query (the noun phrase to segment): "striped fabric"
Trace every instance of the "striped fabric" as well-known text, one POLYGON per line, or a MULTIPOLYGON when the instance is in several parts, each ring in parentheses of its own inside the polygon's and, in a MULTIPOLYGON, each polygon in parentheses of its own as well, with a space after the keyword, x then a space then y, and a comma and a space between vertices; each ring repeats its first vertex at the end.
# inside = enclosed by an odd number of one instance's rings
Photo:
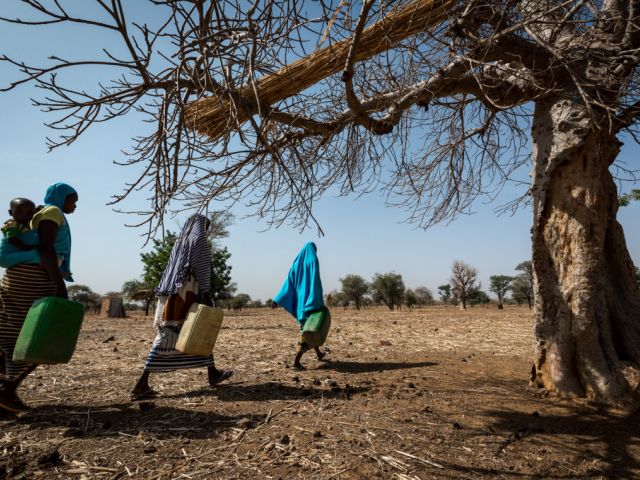
POLYGON ((207 223, 207 217, 197 214, 188 218, 177 239, 170 256, 167 266, 156 290, 158 296, 174 295, 185 282, 189 271, 193 273, 202 291, 207 292, 210 287, 211 264, 210 253, 206 235, 207 223))
POLYGON ((26 265, 22 264, 7 269, 0 285, 0 355, 3 365, 0 369, 0 379, 12 381, 17 381, 25 377, 35 369, 36 365, 18 364, 12 361, 15 345, 28 311, 35 300, 53 295, 55 290, 54 286, 49 277, 48 273, 36 265, 26 265))
POLYGON ((171 372, 176 370, 183 369, 206 367, 215 367, 215 363, 213 354, 207 357, 191 355, 186 354, 175 349, 181 327, 160 326, 158 329, 158 335, 155 340, 143 370, 145 371, 156 372, 171 372))

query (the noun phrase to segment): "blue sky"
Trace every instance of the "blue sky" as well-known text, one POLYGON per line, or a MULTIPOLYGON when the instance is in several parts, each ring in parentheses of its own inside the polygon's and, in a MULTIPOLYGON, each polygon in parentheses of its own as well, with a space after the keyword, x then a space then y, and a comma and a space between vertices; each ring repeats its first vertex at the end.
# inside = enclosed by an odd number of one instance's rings
MULTIPOLYGON (((266 224, 250 219, 240 220, 246 212, 241 206, 233 210, 239 218, 225 244, 231 253, 232 277, 238 284, 239 291, 264 300, 277 293, 297 252, 306 241, 316 241, 325 291, 340 287, 338 279, 348 274, 358 274, 368 279, 376 272, 396 271, 402 275, 408 288, 424 285, 433 289, 448 281, 452 260, 459 259, 478 267, 483 286, 488 286, 490 274, 514 274, 515 265, 530 257, 531 212, 525 209, 512 216, 495 216, 492 211, 494 207, 522 194, 522 187, 507 186, 492 206, 477 202, 475 215, 463 217, 447 226, 436 226, 424 232, 404 223, 405 211, 385 207, 382 195, 373 193, 359 199, 326 197, 316 205, 315 214, 326 235, 319 239, 314 229, 301 233, 287 226, 265 231, 266 224)), ((147 128, 134 116, 93 127, 75 144, 46 153, 46 137, 55 134, 42 124, 55 118, 31 106, 30 97, 41 98, 42 92, 30 86, 23 86, 7 93, 0 93, 0 164, 3 172, 0 187, 0 208, 15 197, 25 196, 40 204, 48 185, 63 180, 78 189, 80 198, 77 211, 69 218, 74 240, 72 267, 76 282, 88 285, 99 293, 119 289, 123 282, 141 276, 140 253, 149 249, 144 247, 143 230, 125 227, 125 223, 135 223, 136 217, 115 213, 107 203, 136 175, 134 169, 117 166, 112 162, 124 160, 121 150, 128 150, 133 136, 147 128)), ((43 62, 46 57, 65 47, 69 58, 80 58, 110 38, 97 38, 57 27, 39 29, 4 25, 0 29, 0 54, 43 62)), ((625 230, 628 248, 636 264, 640 264, 640 201, 620 210, 618 218, 625 230)), ((637 168, 640 149, 628 138, 620 156, 631 168, 637 168)), ((147 207, 146 195, 142 192, 133 196, 120 207, 126 210, 141 210, 147 207)), ((0 62, 0 85, 4 87, 20 73, 0 62)), ((16 2, 7 2, 0 10, 0 16, 24 16, 16 2)), ((101 73, 90 69, 77 80, 92 86, 101 73)), ((634 186, 626 184, 623 190, 627 191, 634 186)))

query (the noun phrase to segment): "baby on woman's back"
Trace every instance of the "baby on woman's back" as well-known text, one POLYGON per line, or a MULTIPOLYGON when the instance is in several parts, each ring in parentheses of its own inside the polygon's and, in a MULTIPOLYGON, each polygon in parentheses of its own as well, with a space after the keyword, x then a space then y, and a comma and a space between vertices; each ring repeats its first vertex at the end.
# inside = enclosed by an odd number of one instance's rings
POLYGON ((13 246, 22 250, 37 250, 38 246, 29 246, 19 240, 20 233, 31 230, 30 223, 38 209, 34 203, 30 200, 25 198, 16 198, 11 201, 9 213, 13 218, 9 220, 0 228, 8 243, 13 246))

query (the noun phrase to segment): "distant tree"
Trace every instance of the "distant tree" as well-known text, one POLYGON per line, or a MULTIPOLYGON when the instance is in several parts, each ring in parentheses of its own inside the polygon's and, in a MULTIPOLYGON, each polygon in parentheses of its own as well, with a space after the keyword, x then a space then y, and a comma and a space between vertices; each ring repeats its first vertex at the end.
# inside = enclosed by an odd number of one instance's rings
POLYGON ((81 303, 85 303, 93 292, 91 288, 85 285, 72 285, 67 288, 68 294, 68 298, 69 300, 81 303))
POLYGON ((124 310, 127 311, 140 311, 144 308, 143 307, 136 303, 132 302, 125 302, 123 305, 124 310))
POLYGON ((512 298, 520 304, 527 302, 530 310, 532 307, 533 291, 533 287, 524 274, 522 274, 515 277, 511 283, 509 287, 512 293, 512 298))
POLYGON ((413 306, 418 303, 418 300, 416 295, 412 289, 406 289, 404 293, 404 302, 405 304, 409 309, 411 311, 413 306))
POLYGON ((215 249, 211 255, 211 273, 209 294, 217 309, 220 300, 231 298, 229 287, 231 283, 231 273, 232 267, 226 263, 231 255, 225 246, 223 249, 215 249))
POLYGON ((502 275, 495 275, 490 277, 490 284, 489 291, 496 294, 498 298, 498 308, 503 308, 502 301, 509 289, 509 285, 513 278, 513 277, 502 275))
POLYGON ((447 303, 450 298, 451 298, 452 294, 451 289, 451 285, 447 284, 438 287, 438 291, 440 298, 440 300, 444 302, 445 306, 446 307, 447 307, 447 303))
POLYGON ((460 300, 455 293, 452 293, 452 298, 451 296, 450 303, 454 306, 459 306, 460 304, 460 300))
POLYGON ((510 286, 513 298, 522 302, 527 301, 529 307, 531 310, 534 298, 533 279, 533 270, 531 261, 525 261, 516 266, 515 270, 523 272, 514 278, 510 286))
POLYGON ((271 297, 264 302, 264 306, 267 308, 271 308, 272 306, 273 300, 271 297))
POLYGON ((222 210, 211 212, 209 216, 209 227, 207 231, 207 237, 212 253, 220 249, 220 240, 229 236, 229 232, 228 228, 234 224, 235 220, 235 215, 230 212, 222 210))
POLYGON ((418 305, 420 306, 427 305, 431 305, 433 298, 433 294, 429 288, 423 286, 419 286, 414 291, 418 305))
POLYGON ((349 299, 354 301, 356 310, 360 310, 360 308, 363 296, 367 294, 370 288, 369 285, 364 278, 358 275, 354 275, 350 274, 339 280, 342 286, 342 291, 349 299))
MULTIPOLYGON (((523 293, 523 290, 519 288, 519 283, 520 285, 521 279, 516 277, 510 286, 512 300, 516 302, 520 307, 524 303, 530 299, 523 293)), ((507 301, 505 299, 505 304, 509 303, 507 301)), ((531 310, 531 306, 529 303, 529 307, 531 310)))
POLYGON ((113 291, 109 291, 102 296, 102 298, 121 298, 123 297, 123 293, 121 292, 113 291))
POLYGON ((256 308, 258 309, 263 308, 264 304, 263 304, 262 300, 258 299, 254 300, 252 300, 248 305, 249 308, 256 308))
POLYGON ((350 301, 350 298, 343 292, 342 291, 338 292, 336 291, 333 295, 333 303, 335 307, 342 307, 346 310, 349 305, 350 301))
POLYGON ((367 308, 372 306, 373 305, 373 301, 369 295, 362 297, 362 306, 367 307, 367 308))
POLYGON ((515 268, 515 270, 520 271, 522 272, 523 278, 526 278, 529 282, 533 289, 533 271, 532 262, 530 261, 525 261, 518 264, 515 268))
POLYGON ((375 273, 371 283, 372 300, 383 302, 389 309, 393 311, 395 306, 399 306, 402 304, 405 286, 401 275, 394 272, 384 274, 375 273))
POLYGON ((468 300, 469 304, 474 305, 479 305, 477 304, 484 305, 489 304, 491 300, 489 296, 484 291, 478 290, 475 294, 469 297, 468 300))
POLYGON ((72 285, 67 288, 69 301, 70 300, 84 304, 85 310, 92 310, 100 307, 101 301, 101 296, 93 292, 91 288, 85 285, 72 285))
POLYGON ((250 296, 247 294, 242 293, 235 295, 233 298, 234 309, 236 308, 240 309, 245 308, 250 304, 252 300, 250 296))
POLYGON ((124 283, 122 287, 122 292, 125 300, 130 300, 132 299, 142 301, 144 302, 145 316, 149 314, 150 305, 156 301, 156 292, 142 281, 140 280, 131 280, 124 283))
POLYGON ((167 231, 164 240, 153 239, 153 250, 148 253, 142 253, 141 257, 143 264, 143 276, 142 280, 150 289, 155 290, 159 284, 168 263, 169 258, 177 237, 173 232, 167 231))
POLYGON ((640 200, 640 190, 634 189, 632 189, 630 194, 624 194, 618 199, 619 205, 620 206, 628 206, 630 202, 630 201, 634 200, 636 201, 640 200))
POLYGON ((233 299, 237 290, 237 282, 230 282, 223 293, 223 303, 220 304, 223 309, 225 305, 230 310, 233 305, 233 299))
POLYGON ((462 310, 466 309, 466 299, 476 293, 481 287, 481 283, 477 281, 478 272, 477 269, 459 260, 454 260, 452 267, 452 274, 450 281, 454 295, 460 300, 460 309, 462 310))

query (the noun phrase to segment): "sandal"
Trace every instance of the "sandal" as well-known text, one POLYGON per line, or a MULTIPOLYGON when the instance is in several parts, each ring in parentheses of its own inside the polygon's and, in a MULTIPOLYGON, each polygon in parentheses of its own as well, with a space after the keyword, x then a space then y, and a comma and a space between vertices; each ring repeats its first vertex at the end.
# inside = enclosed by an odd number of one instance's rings
POLYGON ((148 389, 148 390, 144 392, 139 394, 135 394, 133 393, 129 396, 132 401, 155 397, 159 395, 159 393, 155 391, 151 388, 148 389))
POLYGON ((321 352, 321 356, 319 357, 320 358, 316 357, 317 361, 324 361, 325 355, 326 357, 327 352, 321 352))
POLYGON ((4 419, 8 417, 13 417, 11 416, 16 415, 14 413, 1 407, 0 408, 0 420, 4 419))
POLYGON ((302 366, 295 366, 291 367, 292 371, 306 371, 307 369, 307 368, 301 365, 302 366))
POLYGON ((232 376, 234 372, 233 371, 229 371, 223 370, 221 373, 220 377, 215 382, 209 383, 209 387, 213 387, 225 381, 229 380, 232 376))
POLYGON ((4 411, 15 414, 27 412, 31 410, 31 408, 25 404, 17 397, 13 400, 7 400, 0 397, 0 411, 4 410, 4 411))

